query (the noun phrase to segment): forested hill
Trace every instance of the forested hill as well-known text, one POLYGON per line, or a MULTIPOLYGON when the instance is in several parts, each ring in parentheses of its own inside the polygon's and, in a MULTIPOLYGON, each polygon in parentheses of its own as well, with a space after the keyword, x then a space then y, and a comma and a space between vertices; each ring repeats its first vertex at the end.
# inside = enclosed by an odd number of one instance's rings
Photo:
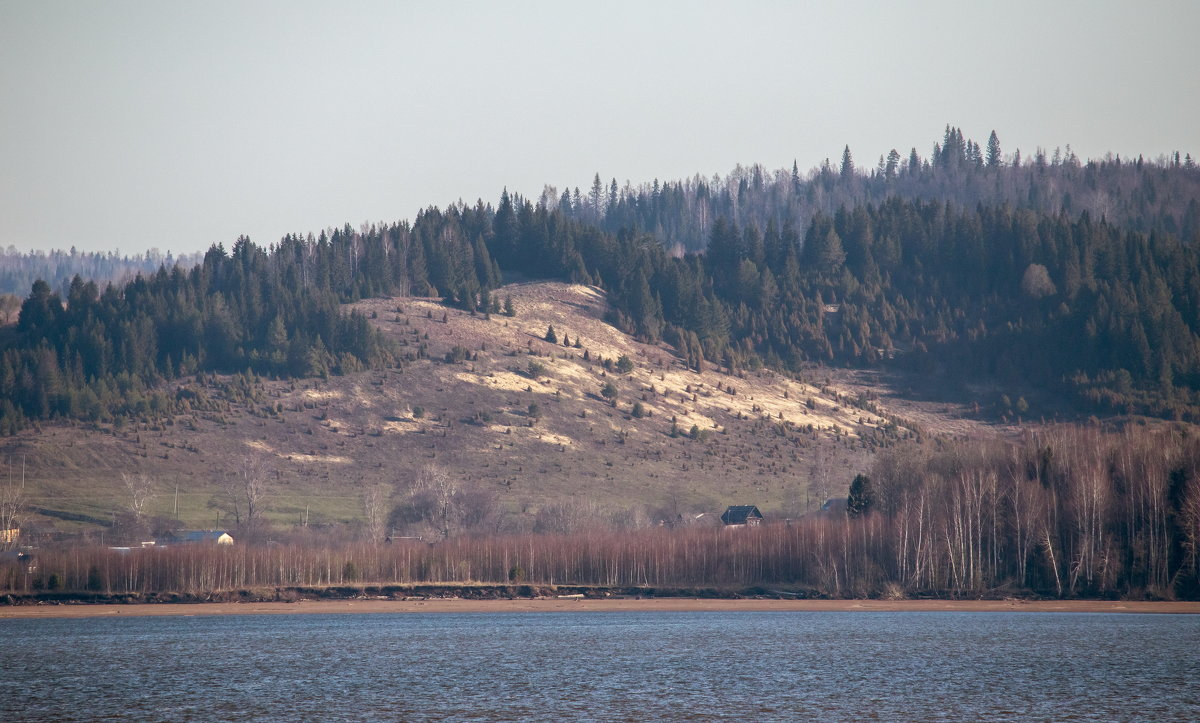
POLYGON ((605 183, 597 173, 590 189, 559 190, 547 185, 539 202, 612 232, 632 228, 642 229, 676 252, 704 250, 718 218, 741 226, 753 224, 762 229, 771 221, 781 224, 788 220, 802 228, 817 214, 833 215, 839 208, 881 203, 889 197, 949 202, 960 207, 995 205, 1077 218, 1084 212, 1122 228, 1171 233, 1191 242, 1200 237, 1200 174, 1190 152, 1152 160, 1114 156, 1082 162, 1069 146, 1049 152, 1039 148, 1023 156, 1020 150, 1005 152, 995 131, 983 145, 965 137, 960 129, 947 126, 942 138, 925 157, 914 148, 905 153, 893 149, 876 161, 855 157, 847 145, 838 161, 826 161, 806 174, 793 162, 791 169, 770 170, 762 166, 739 167, 725 177, 703 177, 619 187, 615 179, 605 183))
MULTIPOLYGON (((972 143, 964 145, 959 162, 920 163, 922 178, 970 188, 988 178, 1029 178, 1025 203, 959 203, 914 199, 887 193, 888 172, 866 176, 850 167, 827 181, 837 187, 871 189, 883 182, 879 203, 867 197, 833 211, 758 220, 742 212, 704 212, 706 253, 678 255, 633 223, 614 232, 572 203, 537 203, 504 193, 496 207, 480 204, 422 211, 414 221, 286 238, 266 249, 241 238, 230 251, 214 246, 194 270, 167 269, 106 290, 80 279, 70 284, 65 301, 48 284, 36 284, 0 354, 0 431, 12 432, 33 419, 64 417, 102 421, 167 413, 194 402, 168 394, 160 382, 204 370, 288 376, 336 373, 400 363, 423 352, 391 348, 363 319, 338 312, 338 303, 379 295, 438 295, 451 304, 489 314, 502 309, 496 290, 503 272, 601 285, 610 292, 614 323, 646 340, 665 339, 693 366, 714 362, 732 371, 762 364, 798 372, 815 362, 845 365, 898 365, 952 376, 997 380, 1016 398, 1028 386, 1065 392, 1087 409, 1200 419, 1200 264, 1195 237, 1198 172, 1189 158, 1164 166, 1134 163, 1138 191, 1114 194, 1114 204, 1147 214, 1118 223, 1087 210, 1045 209, 1027 199, 1063 195, 1062 177, 1090 172, 1069 159, 1001 169, 972 143)), ((827 184, 823 170, 804 187, 815 194, 827 184)))

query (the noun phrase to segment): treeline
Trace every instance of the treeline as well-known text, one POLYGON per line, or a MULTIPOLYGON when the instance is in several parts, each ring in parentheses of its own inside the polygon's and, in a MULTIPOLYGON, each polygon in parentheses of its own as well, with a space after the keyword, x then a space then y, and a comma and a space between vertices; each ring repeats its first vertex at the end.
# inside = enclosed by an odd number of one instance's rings
POLYGON ((833 163, 828 159, 810 171, 802 172, 794 162, 791 169, 770 170, 762 166, 738 167, 726 177, 704 177, 620 187, 614 178, 606 185, 597 174, 590 189, 560 191, 547 185, 539 202, 613 233, 632 228, 648 232, 667 247, 681 252, 703 252, 718 218, 737 226, 793 223, 801 229, 817 215, 831 216, 840 209, 880 203, 891 197, 952 203, 955 207, 998 206, 1076 218, 1085 211, 1120 228, 1172 234, 1190 242, 1200 237, 1200 170, 1191 155, 1178 153, 1152 160, 1114 156, 1082 162, 1070 148, 1038 149, 1024 155, 1018 150, 1005 152, 995 131, 982 146, 950 125, 928 154, 893 149, 875 163, 854 158, 849 147, 833 163))
POLYGON ((34 281, 45 280, 52 289, 64 294, 72 279, 77 276, 102 284, 108 282, 123 283, 140 273, 145 274, 153 273, 161 267, 169 268, 178 265, 186 269, 195 265, 200 260, 200 254, 184 254, 177 257, 152 250, 141 255, 125 256, 115 253, 79 252, 73 248, 68 251, 59 250, 22 253, 12 246, 0 252, 0 295, 27 295, 34 281))
MULTIPOLYGON (((592 219, 569 197, 557 205, 503 194, 497 207, 461 204, 422 211, 413 222, 337 229, 312 237, 289 236, 265 250, 242 238, 229 253, 216 245, 193 270, 176 267, 103 288, 77 277, 62 297, 43 281, 22 304, 17 328, 0 341, 0 433, 10 433, 32 420, 58 417, 95 420, 166 413, 173 405, 159 383, 200 371, 292 376, 338 373, 393 363, 397 352, 362 318, 340 314, 336 304, 379 295, 436 295, 459 307, 487 314, 501 310, 501 273, 600 285, 609 291, 617 326, 648 341, 666 340, 694 368, 713 361, 732 371, 764 365, 799 373, 814 363, 857 365, 893 363, 965 378, 995 377, 1016 391, 1011 399, 976 400, 1004 414, 1038 414, 1018 397, 1025 386, 1069 391, 1088 408, 1200 420, 1200 245, 1182 240, 1194 234, 1199 180, 1190 158, 1164 165, 1118 161, 1080 167, 1073 155, 1027 164, 986 151, 951 128, 933 158, 863 176, 847 153, 837 174, 825 169, 805 183, 805 194, 832 183, 853 204, 828 213, 781 203, 751 214, 721 203, 696 209, 706 252, 679 255, 639 229, 645 219, 621 214, 622 205, 643 210, 659 202, 611 191, 601 222, 601 188, 595 193, 592 219), (1029 198, 1060 194, 1077 172, 1117 199, 1143 197, 1135 230, 1060 203, 1049 213, 1029 198), (1018 177, 1030 181, 1022 202, 975 206, 905 199, 886 184, 945 182, 947 189, 974 187, 988 177, 999 187, 1018 177)), ((777 179, 776 195, 797 192, 777 179)))
POLYGON ((1200 439, 1169 429, 1110 434, 1072 427, 1027 437, 1018 445, 963 443, 927 452, 910 449, 882 458, 874 474, 855 483, 850 516, 828 513, 746 529, 702 528, 597 529, 568 535, 538 534, 452 537, 435 544, 405 540, 388 544, 299 542, 223 549, 189 546, 121 552, 91 547, 38 550, 35 572, 16 559, 0 565, 0 590, 89 590, 99 592, 204 592, 266 586, 314 586, 370 583, 471 582, 690 587, 778 585, 834 597, 929 595, 973 597, 1032 593, 1060 597, 1144 596, 1200 599, 1200 439))
POLYGON ((228 253, 220 244, 211 248, 195 268, 166 267, 124 283, 103 286, 76 275, 62 297, 46 281, 37 281, 20 307, 17 325, 4 334, 0 356, 0 433, 13 433, 32 420, 62 418, 102 421, 128 417, 144 418, 171 412, 177 402, 160 383, 200 372, 240 372, 289 377, 344 373, 394 363, 398 351, 359 314, 343 314, 337 305, 370 296, 434 294, 465 307, 500 311, 500 300, 488 297, 501 279, 484 239, 492 235, 493 210, 480 204, 453 208, 446 214, 432 208, 419 214, 415 223, 338 229, 304 237, 291 235, 264 249, 241 237, 228 253))
MULTIPOLYGON (((345 372, 392 363, 395 351, 362 315, 341 313, 338 303, 353 292, 331 274, 307 278, 296 247, 286 242, 272 254, 241 238, 229 253, 216 246, 190 271, 177 266, 100 290, 96 283, 75 277, 64 300, 43 281, 38 281, 22 305, 17 325, 0 358, 0 431, 11 433, 31 420, 61 417, 99 422, 128 417, 143 418, 168 413, 187 400, 163 387, 162 382, 201 372, 251 372, 274 375, 308 375, 345 372)), ((317 265, 341 250, 324 238, 310 247, 309 261, 317 265)))

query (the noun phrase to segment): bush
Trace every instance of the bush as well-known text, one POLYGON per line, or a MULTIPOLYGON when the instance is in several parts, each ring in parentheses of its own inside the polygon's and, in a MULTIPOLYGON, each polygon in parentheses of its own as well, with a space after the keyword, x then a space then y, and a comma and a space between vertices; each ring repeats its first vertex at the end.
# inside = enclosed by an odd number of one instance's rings
POLYGON ((619 393, 617 388, 610 380, 601 388, 600 393, 602 397, 614 403, 619 393))

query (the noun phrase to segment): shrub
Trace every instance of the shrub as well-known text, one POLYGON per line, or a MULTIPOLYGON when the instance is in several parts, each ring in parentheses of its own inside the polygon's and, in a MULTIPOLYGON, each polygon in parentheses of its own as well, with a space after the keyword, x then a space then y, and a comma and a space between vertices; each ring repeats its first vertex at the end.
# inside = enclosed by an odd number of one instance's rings
POLYGON ((603 385, 600 391, 601 396, 614 403, 617 398, 619 393, 617 388, 610 380, 603 385))

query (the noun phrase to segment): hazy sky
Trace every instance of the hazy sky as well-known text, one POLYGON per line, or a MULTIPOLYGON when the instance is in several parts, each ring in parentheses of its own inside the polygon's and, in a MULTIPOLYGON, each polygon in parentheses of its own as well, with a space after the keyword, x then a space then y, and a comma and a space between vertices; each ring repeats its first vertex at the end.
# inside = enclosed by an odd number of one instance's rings
POLYGON ((872 164, 892 147, 927 154, 948 122, 982 143, 994 128, 1006 152, 1069 144, 1082 157, 1200 151, 1200 2, 1180 1, 617 3, 216 2, 0 0, 0 247, 195 251, 246 234, 264 246, 286 233, 413 217, 419 208, 462 199, 496 201, 503 186, 535 198, 545 184, 588 187, 593 175, 634 182, 727 172, 737 163, 810 169, 849 144, 858 162, 872 164))

